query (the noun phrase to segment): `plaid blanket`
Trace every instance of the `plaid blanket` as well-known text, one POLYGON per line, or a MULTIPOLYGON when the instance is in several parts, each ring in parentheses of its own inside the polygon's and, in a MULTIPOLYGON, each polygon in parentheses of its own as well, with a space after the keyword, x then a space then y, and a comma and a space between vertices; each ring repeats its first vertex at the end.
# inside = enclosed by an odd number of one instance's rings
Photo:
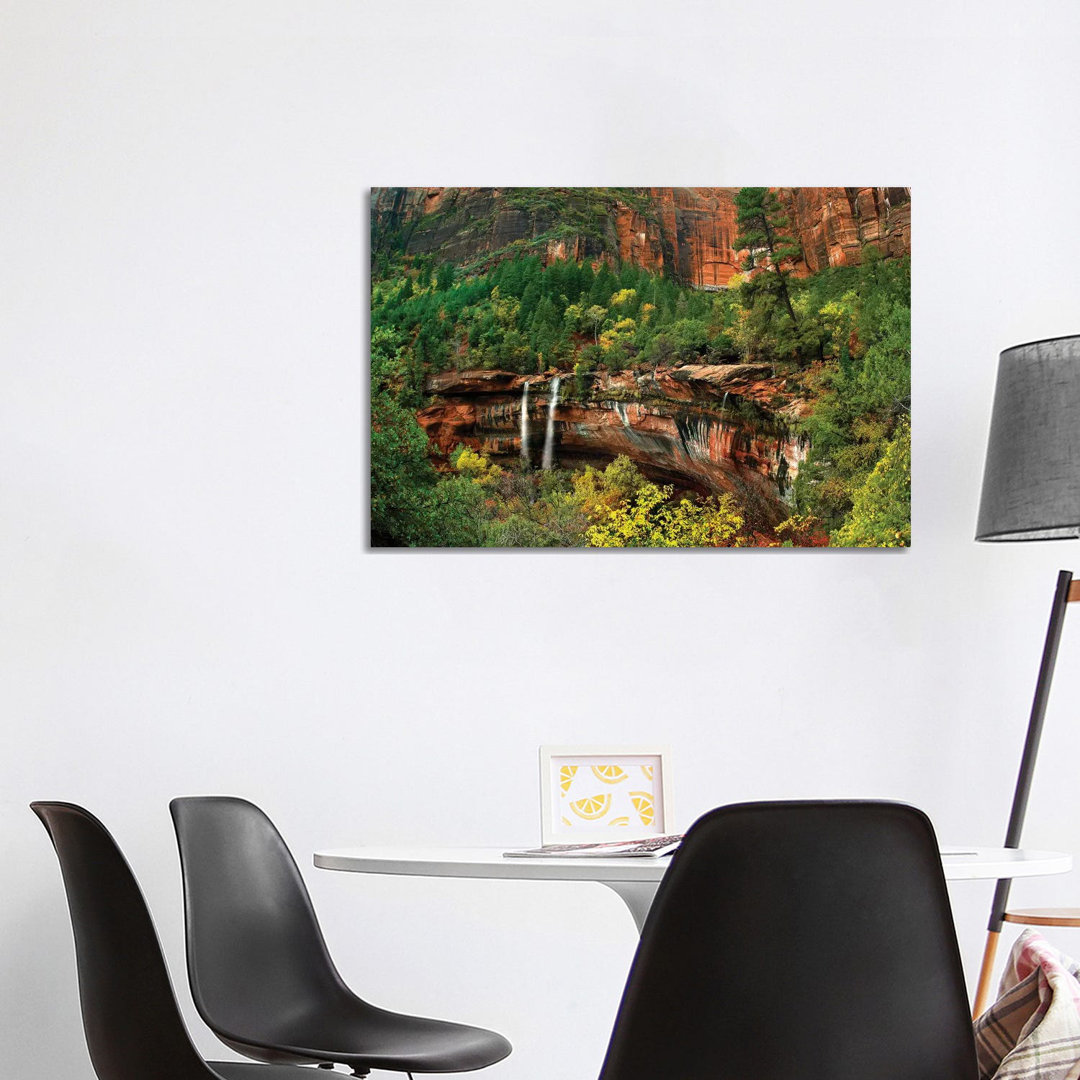
POLYGON ((1080 1080, 1080 965, 1051 947, 1038 932, 1028 929, 1020 935, 1013 947, 1000 983, 998 1000, 976 1021, 975 1030, 980 1080, 1080 1080))

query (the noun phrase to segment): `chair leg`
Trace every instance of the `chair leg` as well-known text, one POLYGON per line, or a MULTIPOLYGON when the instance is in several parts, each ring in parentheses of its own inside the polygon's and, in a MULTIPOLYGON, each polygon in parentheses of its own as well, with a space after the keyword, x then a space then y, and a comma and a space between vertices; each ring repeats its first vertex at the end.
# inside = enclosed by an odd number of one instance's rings
POLYGON ((978 1019, 987 1008, 990 989, 990 985, 997 948, 1000 936, 1000 931, 988 931, 973 1009, 973 1019, 978 1019))

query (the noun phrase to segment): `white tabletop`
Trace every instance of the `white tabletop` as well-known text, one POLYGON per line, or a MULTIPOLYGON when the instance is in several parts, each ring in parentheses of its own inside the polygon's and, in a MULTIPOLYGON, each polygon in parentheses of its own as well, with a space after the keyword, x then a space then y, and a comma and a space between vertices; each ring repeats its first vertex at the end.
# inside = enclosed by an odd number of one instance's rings
MULTIPOLYGON (((316 852, 314 865, 325 869, 376 874, 441 877, 614 882, 659 882, 671 860, 665 857, 595 858, 512 858, 504 856, 502 848, 401 848, 357 847, 316 852)), ((1066 873, 1072 868, 1072 857, 1064 853, 1023 849, 942 847, 942 860, 946 878, 950 880, 1011 878, 1066 873)))
MULTIPOLYGON (((671 860, 667 857, 581 858, 506 858, 503 848, 395 848, 361 847, 316 852, 313 864, 323 869, 372 874, 482 879, 568 881, 598 882, 616 892, 626 904, 640 933, 662 876, 671 860)), ((1072 858, 1069 854, 1021 849, 942 847, 942 862, 946 879, 957 880, 1009 878, 1065 873, 1072 869, 1072 858)))

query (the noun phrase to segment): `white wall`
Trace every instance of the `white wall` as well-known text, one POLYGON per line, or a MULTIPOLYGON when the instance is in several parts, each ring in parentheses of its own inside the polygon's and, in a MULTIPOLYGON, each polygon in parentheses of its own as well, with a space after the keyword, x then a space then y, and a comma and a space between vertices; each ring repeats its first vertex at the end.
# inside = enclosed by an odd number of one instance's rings
MULTIPOLYGON (((256 799, 275 818, 306 868, 314 848, 359 842, 524 843, 536 840, 536 747, 543 742, 670 742, 682 824, 711 805, 740 798, 849 795, 903 798, 929 810, 945 843, 1001 842, 1056 569, 1080 567, 1074 545, 975 546, 972 539, 997 351, 1019 341, 1077 331, 1078 13, 1073 3, 592 3, 400 3, 13 0, 0 12, 2 386, 0 390, 0 685, 3 865, 0 953, 5 1060, 46 1059, 59 1076, 91 1077, 79 1027, 69 928, 54 856, 26 805, 33 797, 75 800, 97 811, 124 845, 151 901, 185 1006, 176 857, 166 803, 176 793, 234 792, 256 799), (837 552, 378 554, 365 551, 366 189, 375 184, 911 184, 914 198, 914 546, 907 553, 837 552)), ((358 878, 308 869, 307 876, 339 965, 359 990, 381 1004, 489 1024, 512 1037, 516 1053, 487 1075, 505 1080, 596 1076, 635 937, 628 913, 601 887, 358 878)), ((1080 816, 1074 812, 1080 625, 1068 626, 1025 838, 1032 845, 1080 852, 1080 816)), ((965 959, 976 968, 991 885, 953 887, 965 959)), ((1014 896, 1032 903, 1080 901, 1078 875, 1016 885, 1014 896)), ((192 1017, 200 1047, 223 1053, 192 1017)))

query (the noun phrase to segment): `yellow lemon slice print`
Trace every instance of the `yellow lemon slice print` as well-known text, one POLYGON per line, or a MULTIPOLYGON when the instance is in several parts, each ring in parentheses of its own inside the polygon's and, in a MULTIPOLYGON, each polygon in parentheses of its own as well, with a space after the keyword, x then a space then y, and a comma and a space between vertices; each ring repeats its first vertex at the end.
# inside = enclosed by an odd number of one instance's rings
POLYGON ((609 823, 610 826, 629 826, 629 816, 621 816, 612 819, 609 823))
POLYGON ((654 772, 654 766, 650 765, 642 765, 641 768, 643 774, 650 782, 653 778, 654 772))
POLYGON ((636 792, 630 792, 630 798, 632 803, 640 818, 643 825, 649 825, 653 824, 654 818, 654 803, 652 795, 646 792, 640 791, 636 792))
POLYGON ((604 794, 583 798, 569 804, 570 808, 575 815, 584 820, 596 820, 603 817, 609 810, 611 802, 611 794, 604 794))
POLYGON ((628 774, 622 767, 615 765, 595 765, 590 768, 596 778, 607 784, 615 784, 627 779, 628 774))
POLYGON ((559 782, 562 793, 566 794, 570 786, 579 767, 575 765, 564 765, 560 767, 559 782))

